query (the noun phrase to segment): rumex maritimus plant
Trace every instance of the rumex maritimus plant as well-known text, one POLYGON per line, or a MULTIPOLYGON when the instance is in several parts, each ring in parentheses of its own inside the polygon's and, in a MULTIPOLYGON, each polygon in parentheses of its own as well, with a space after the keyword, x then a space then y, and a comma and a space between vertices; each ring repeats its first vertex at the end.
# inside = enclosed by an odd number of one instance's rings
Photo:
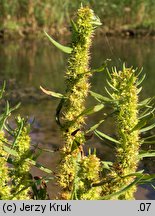
POLYGON ((88 7, 84 8, 82 7, 78 10, 76 22, 72 21, 72 42, 71 47, 66 47, 59 44, 46 33, 47 36, 52 43, 63 51, 69 53, 70 57, 68 61, 68 67, 66 73, 66 84, 67 88, 64 95, 40 88, 47 94, 61 99, 56 112, 56 120, 62 131, 64 139, 64 145, 61 150, 62 156, 58 172, 58 181, 62 190, 61 199, 121 199, 134 199, 134 193, 138 184, 150 183, 155 177, 154 175, 149 175, 137 170, 140 159, 146 156, 154 156, 154 152, 144 152, 140 150, 141 145, 146 142, 141 138, 141 132, 148 131, 153 128, 155 124, 144 127, 145 125, 149 124, 149 120, 153 117, 154 110, 150 104, 151 100, 147 99, 143 102, 138 102, 138 95, 141 89, 139 86, 143 80, 144 76, 139 80, 138 76, 133 68, 126 68, 125 64, 122 70, 118 72, 115 68, 110 75, 109 73, 110 80, 108 83, 111 89, 112 93, 107 90, 110 98, 98 94, 90 90, 89 78, 95 70, 90 70, 88 66, 90 41, 91 37, 85 37, 92 35, 96 21, 89 19, 89 25, 85 25, 88 20, 84 15, 85 12, 90 19, 87 13, 93 14, 88 7), (114 163, 100 160, 95 153, 91 152, 86 156, 83 150, 84 145, 86 140, 85 135, 90 131, 95 133, 100 139, 112 141, 116 157, 114 163), (107 104, 112 108, 112 113, 104 115, 106 119, 101 120, 87 131, 84 130, 85 117, 95 112, 102 110, 107 104), (110 116, 113 116, 116 123, 116 139, 105 134, 96 129, 110 116), (92 108, 85 109, 84 102, 88 92, 98 101, 98 104, 92 108))
MULTIPOLYGON (((88 112, 85 112, 85 101, 90 87, 89 78, 92 74, 92 72, 89 67, 89 61, 91 41, 94 31, 97 26, 101 24, 99 18, 96 17, 91 9, 87 7, 81 7, 77 13, 77 17, 76 22, 72 21, 72 39, 71 48, 66 47, 69 54, 70 53, 66 75, 66 92, 62 98, 60 103, 57 109, 57 121, 60 126, 62 130, 65 143, 62 149, 62 160, 59 167, 58 181, 63 190, 62 197, 64 199, 81 199, 79 198, 88 199, 92 199, 96 196, 95 191, 100 189, 96 188, 98 189, 93 188, 89 195, 84 197, 86 191, 85 187, 88 187, 87 183, 89 182, 89 189, 91 181, 97 181, 99 176, 98 174, 100 169, 99 160, 95 155, 85 156, 84 157, 83 146, 85 143, 85 135, 82 128, 85 123, 85 116, 88 112), (93 169, 89 172, 89 167, 91 170, 92 163, 94 163, 94 168, 96 165, 97 171, 94 172, 93 169), (85 169, 85 177, 81 175, 84 171, 85 169), (81 168, 83 170, 81 173, 81 168)), ((52 42, 53 43, 64 51, 65 48, 60 45, 56 42, 48 35, 47 35, 52 42)), ((54 96, 54 94, 45 90, 42 88, 45 93, 50 94, 54 96)), ((98 109, 103 108, 102 104, 98 109)), ((97 192, 98 196, 100 194, 97 192)))
MULTIPOLYGON (((44 181, 43 177, 41 180, 36 177, 33 178, 30 172, 30 167, 33 165, 44 171, 50 175, 51 171, 37 162, 38 153, 35 153, 36 146, 34 149, 30 149, 31 140, 29 134, 30 130, 30 126, 25 119, 19 116, 15 120, 15 126, 10 125, 9 120, 8 120, 13 110, 17 109, 19 105, 15 106, 16 107, 11 108, 8 101, 7 101, 3 110, 0 114, 0 200, 20 200, 31 199, 33 196, 33 199, 46 199, 46 186, 41 190, 34 186, 41 184, 43 180, 45 186, 47 181, 48 183, 49 175, 44 181)), ((2 99, 3 94, 5 90, 5 82, 0 92, 0 99, 2 99)))
POLYGON ((139 86, 145 77, 145 74, 140 80, 139 76, 133 68, 126 68, 124 65, 122 70, 118 71, 114 68, 111 74, 108 72, 110 79, 108 83, 110 90, 106 89, 108 94, 109 94, 110 98, 106 98, 101 95, 91 92, 92 96, 96 99, 102 103, 106 104, 107 103, 111 106, 113 110, 111 114, 114 118, 116 123, 116 139, 112 138, 96 129, 95 128, 95 133, 99 138, 113 142, 113 146, 115 147, 115 152, 116 158, 113 164, 109 164, 111 165, 107 175, 103 177, 102 181, 98 184, 95 185, 102 186, 102 193, 103 199, 122 199, 129 200, 134 199, 134 194, 136 191, 138 184, 151 183, 151 179, 153 182, 155 175, 144 174, 143 171, 137 171, 138 166, 140 161, 143 157, 154 157, 154 151, 144 153, 141 149, 142 144, 146 142, 141 137, 142 133, 150 130, 155 127, 154 123, 149 125, 150 120, 154 118, 154 109, 151 103, 152 99, 149 98, 139 103, 139 94, 142 88, 139 86))

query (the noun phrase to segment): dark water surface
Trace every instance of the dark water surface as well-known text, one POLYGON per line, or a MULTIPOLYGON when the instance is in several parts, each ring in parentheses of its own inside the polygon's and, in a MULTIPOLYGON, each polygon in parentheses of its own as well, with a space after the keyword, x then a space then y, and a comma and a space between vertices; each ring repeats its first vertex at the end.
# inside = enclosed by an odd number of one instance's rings
MULTIPOLYGON (((62 53, 47 42, 44 41, 32 42, 27 41, 23 42, 14 41, 10 42, 5 42, 0 44, 0 84, 3 80, 7 80, 7 96, 12 104, 22 101, 21 108, 17 111, 22 115, 28 117, 30 123, 35 117, 35 120, 31 134, 33 143, 38 143, 42 147, 54 150, 62 145, 62 141, 59 129, 55 122, 54 115, 58 100, 45 96, 39 88, 40 85, 46 88, 54 91, 63 93, 65 87, 64 82, 64 78, 67 55, 62 53)), ((155 40, 150 38, 137 39, 107 38, 105 36, 101 36, 95 39, 92 48, 92 60, 91 67, 94 68, 100 66, 107 58, 111 59, 111 63, 109 63, 109 69, 112 65, 121 67, 124 61, 127 66, 144 67, 143 72, 147 75, 143 85, 142 98, 155 95, 155 40)), ((87 147, 93 147, 97 148, 98 155, 104 160, 113 160, 114 158, 112 148, 103 145, 104 143, 94 137, 87 145, 87 147)), ((56 151, 55 153, 44 153, 38 160, 52 169, 54 169, 59 160, 59 155, 56 151)), ((104 87, 106 74, 104 73, 98 73, 91 79, 92 83, 92 89, 99 93, 105 93, 104 87)), ((155 192, 148 186, 139 187, 136 195, 136 199, 155 199, 155 192)), ((140 164, 140 169, 144 169, 151 173, 155 172, 155 160, 145 159, 143 163, 140 164)), ((110 120, 101 128, 110 135, 114 134, 113 122, 110 120)), ((98 121, 104 116, 103 112, 90 117, 87 121, 89 126, 98 121)), ((57 190, 56 186, 50 183, 49 188, 52 199, 57 190)), ((95 102, 90 97, 87 101, 87 107, 95 102)), ((33 169, 33 174, 38 175, 43 174, 36 169, 33 169)))

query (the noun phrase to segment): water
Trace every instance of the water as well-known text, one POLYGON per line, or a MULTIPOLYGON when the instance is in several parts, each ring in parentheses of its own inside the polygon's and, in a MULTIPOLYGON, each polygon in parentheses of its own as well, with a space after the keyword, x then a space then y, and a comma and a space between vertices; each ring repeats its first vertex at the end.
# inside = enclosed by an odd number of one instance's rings
MULTIPOLYGON (((62 53, 45 41, 30 42, 28 41, 13 41, 11 42, 4 42, 0 44, 0 82, 1 84, 3 79, 7 81, 7 97, 12 105, 20 101, 22 102, 20 109, 14 115, 18 113, 28 118, 31 123, 35 117, 35 120, 31 134, 33 144, 34 143, 38 143, 41 147, 55 150, 62 145, 62 141, 59 129, 55 122, 54 115, 58 100, 49 97, 44 95, 39 88, 40 85, 46 88, 54 91, 63 93, 65 85, 64 82, 64 78, 67 55, 62 53)), ((125 61, 127 66, 143 67, 143 72, 147 75, 143 85, 142 98, 155 95, 154 81, 155 55, 155 40, 150 38, 138 39, 106 38, 105 36, 95 37, 91 52, 92 50, 92 60, 91 67, 95 68, 101 65, 105 59, 112 59, 108 66, 116 65, 120 68, 125 61)), ((86 146, 91 147, 95 146, 97 149, 98 155, 105 160, 113 160, 113 151, 107 146, 103 147, 103 142, 93 137, 90 143, 86 146)), ((38 160, 43 163, 49 168, 54 169, 58 163, 59 159, 59 155, 57 151, 54 153, 44 153, 38 160)), ((98 73, 91 79, 92 83, 92 89, 99 93, 104 93, 105 78, 106 74, 104 73, 98 73)), ((135 199, 155 199, 155 192, 148 187, 144 186, 139 188, 135 199)), ((147 159, 139 165, 141 169, 149 170, 150 173, 155 172, 154 164, 154 160, 147 159)), ((88 124, 90 126, 94 123, 100 120, 103 114, 98 114, 90 117, 88 124)), ((102 128, 109 134, 113 134, 112 122, 110 121, 102 128)), ((48 185, 51 197, 53 197, 57 190, 57 187, 53 183, 48 185)), ((45 175, 35 167, 34 167, 32 171, 34 175, 45 175)), ((91 98, 87 102, 87 106, 91 105, 95 102, 91 98)))

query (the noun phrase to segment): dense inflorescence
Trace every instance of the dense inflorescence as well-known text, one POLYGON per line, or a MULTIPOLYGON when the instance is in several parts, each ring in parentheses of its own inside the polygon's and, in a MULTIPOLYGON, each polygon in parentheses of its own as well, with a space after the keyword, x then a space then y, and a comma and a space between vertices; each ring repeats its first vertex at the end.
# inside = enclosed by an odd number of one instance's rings
MULTIPOLYGON (((30 190, 29 177, 30 163, 25 159, 29 158, 30 150, 30 139, 28 127, 24 126, 16 142, 16 144, 14 148, 18 154, 16 157, 14 161, 14 168, 12 172, 13 176, 13 186, 12 191, 13 195, 13 199, 22 200, 26 199, 30 199, 29 194, 30 190)), ((16 132, 18 133, 19 128, 16 132)))
MULTIPOLYGON (((133 180, 133 176, 127 177, 123 177, 136 172, 137 167, 139 160, 139 156, 138 158, 140 144, 139 135, 139 130, 134 129, 138 122, 138 89, 136 84, 137 80, 134 69, 124 67, 123 70, 118 72, 115 70, 112 75, 113 94, 111 95, 116 102, 117 106, 116 122, 118 139, 119 143, 117 144, 116 153, 116 161, 114 162, 113 169, 112 173, 111 173, 109 178, 114 179, 110 184, 106 184, 106 188, 104 188, 106 194, 111 194, 118 191, 125 186, 129 185, 133 180)), ((132 188, 121 195, 114 198, 119 199, 126 199, 124 200, 134 199, 134 193, 136 189, 136 186, 133 186, 132 188)))
POLYGON ((0 200, 6 200, 10 198, 10 186, 8 184, 10 179, 9 176, 9 172, 7 164, 7 154, 4 150, 3 148, 4 144, 4 140, 5 142, 6 140, 4 136, 4 132, 2 131, 0 131, 0 200))
POLYGON ((96 25, 100 24, 99 19, 95 17, 93 11, 87 7, 81 7, 77 13, 77 18, 76 23, 72 22, 72 51, 70 57, 68 61, 68 65, 66 73, 66 85, 67 87, 65 97, 66 98, 63 103, 62 119, 63 125, 62 129, 65 142, 64 146, 62 150, 63 156, 60 166, 59 182, 64 192, 61 196, 66 199, 71 199, 71 191, 73 190, 74 184, 73 184, 75 177, 76 179, 78 165, 80 161, 83 156, 83 146, 85 142, 85 138, 84 133, 81 129, 85 122, 85 116, 80 114, 85 110, 85 100, 88 94, 88 91, 90 86, 89 82, 89 78, 91 74, 89 66, 89 58, 90 60, 89 52, 91 44, 91 39, 94 33, 96 25))

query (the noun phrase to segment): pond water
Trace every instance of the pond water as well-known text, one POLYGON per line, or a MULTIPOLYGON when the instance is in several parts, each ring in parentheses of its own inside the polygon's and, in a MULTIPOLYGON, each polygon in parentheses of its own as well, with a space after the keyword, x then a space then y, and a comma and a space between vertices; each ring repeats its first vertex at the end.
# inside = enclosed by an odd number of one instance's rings
MULTIPOLYGON (((0 43, 0 85, 4 79, 7 81, 7 97, 11 104, 15 104, 21 100, 21 105, 17 112, 14 113, 15 116, 18 113, 28 118, 30 122, 35 120, 31 134, 32 140, 33 143, 37 143, 42 147, 55 150, 62 145, 62 141, 59 129, 55 122, 54 116, 56 107, 59 102, 55 99, 51 98, 44 95, 39 88, 39 85, 54 91, 63 93, 65 88, 64 79, 67 55, 62 53, 53 46, 47 41, 39 41, 35 42, 31 41, 14 41, 10 42, 6 41, 0 43)), ((155 95, 155 40, 152 38, 134 39, 108 38, 106 36, 94 37, 94 42, 91 50, 92 54, 91 68, 99 67, 107 58, 111 60, 108 67, 115 66, 122 67, 123 62, 125 62, 127 66, 143 67, 143 73, 146 73, 146 78, 143 84, 143 90, 141 94, 141 98, 155 95)), ((97 148, 98 155, 105 160, 113 160, 114 158, 112 148, 105 146, 103 142, 94 137, 87 146, 97 148)), ((99 73, 94 75, 91 80, 92 84, 92 89, 99 93, 105 93, 104 86, 106 84, 105 79, 106 73, 99 73)), ((54 169, 58 163, 59 159, 59 155, 57 151, 54 153, 44 153, 38 160, 43 163, 49 168, 54 169)), ((136 199, 155 199, 155 192, 148 186, 138 187, 136 195, 136 199)), ((151 159, 145 159, 143 163, 140 164, 140 169, 145 169, 151 173, 155 172, 155 168, 154 164, 155 160, 151 159)), ((90 117, 88 123, 89 126, 98 121, 105 114, 101 113, 90 117)), ((106 125, 102 128, 109 134, 113 134, 112 121, 106 123, 106 125)), ((48 185, 52 199, 55 195, 57 190, 55 183, 51 183, 48 185)), ((43 175, 43 173, 34 168, 32 171, 34 175, 43 175)), ((88 106, 94 103, 93 99, 88 98, 87 105, 88 106)))

